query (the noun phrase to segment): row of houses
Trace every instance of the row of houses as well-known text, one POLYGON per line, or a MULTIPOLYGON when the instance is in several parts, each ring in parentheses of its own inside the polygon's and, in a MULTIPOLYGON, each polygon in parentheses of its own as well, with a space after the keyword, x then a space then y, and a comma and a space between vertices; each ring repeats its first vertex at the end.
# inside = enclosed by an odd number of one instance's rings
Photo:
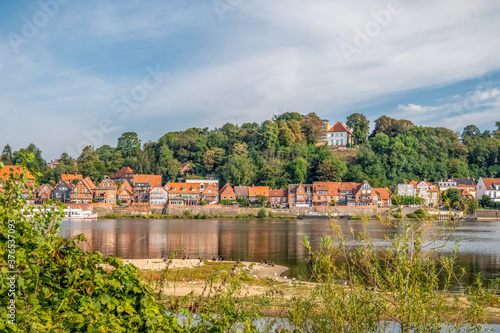
MULTIPOLYGON (((73 204, 95 204, 103 206, 130 205, 134 203, 150 205, 154 207, 172 206, 185 207, 203 204, 214 205, 222 202, 227 204, 243 198, 248 199, 251 205, 268 202, 273 207, 295 207, 335 205, 357 207, 382 207, 391 205, 391 192, 386 188, 373 188, 366 180, 361 183, 349 182, 315 182, 311 184, 289 184, 288 189, 272 189, 266 186, 233 186, 226 184, 219 189, 219 180, 197 179, 186 179, 181 182, 173 182, 162 185, 161 175, 151 175, 135 174, 130 167, 123 167, 111 177, 106 176, 97 186, 89 177, 84 178, 81 174, 63 174, 60 181, 53 187, 45 183, 34 190, 32 202, 40 204, 52 199, 73 204)), ((500 178, 482 178, 476 183, 474 179, 466 178, 452 178, 432 183, 426 180, 411 181, 397 186, 397 195, 414 196, 422 197, 423 205, 428 207, 437 206, 441 199, 443 192, 451 188, 459 189, 464 197, 475 197, 480 200, 486 194, 495 202, 500 202, 500 178)), ((0 172, 0 179, 7 177, 12 171, 19 170, 20 166, 5 166, 0 172)), ((34 183, 34 177, 28 172, 29 182, 34 183)), ((27 198, 32 193, 23 193, 27 198)))

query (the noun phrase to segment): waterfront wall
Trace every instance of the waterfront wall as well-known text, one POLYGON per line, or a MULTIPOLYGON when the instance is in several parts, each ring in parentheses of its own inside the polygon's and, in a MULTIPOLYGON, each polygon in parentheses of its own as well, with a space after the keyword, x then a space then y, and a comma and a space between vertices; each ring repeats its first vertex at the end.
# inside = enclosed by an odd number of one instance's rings
MULTIPOLYGON (((260 208, 239 207, 231 206, 198 206, 194 207, 172 207, 164 208, 130 207, 126 208, 116 207, 96 207, 92 210, 100 216, 113 213, 119 215, 137 215, 154 214, 183 215, 184 211, 189 211, 191 215, 214 215, 225 216, 248 215, 257 215, 260 208)), ((323 215, 329 212, 335 212, 339 214, 357 216, 371 216, 377 214, 386 215, 390 208, 356 207, 338 207, 294 207, 287 209, 275 209, 265 208, 267 213, 271 212, 277 216, 313 215, 318 213, 323 215)), ((414 212, 417 208, 411 207, 405 207, 403 213, 406 214, 414 212)))
POLYGON ((475 213, 478 220, 485 220, 500 221, 500 210, 477 210, 476 213, 475 213))

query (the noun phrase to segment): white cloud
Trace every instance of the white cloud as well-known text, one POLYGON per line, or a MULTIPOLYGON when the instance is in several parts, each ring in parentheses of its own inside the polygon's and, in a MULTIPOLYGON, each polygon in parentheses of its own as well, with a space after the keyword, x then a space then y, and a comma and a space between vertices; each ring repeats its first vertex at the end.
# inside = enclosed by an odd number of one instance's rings
MULTIPOLYGON (((305 113, 314 111, 331 120, 344 118, 354 106, 367 105, 396 93, 416 89, 431 89, 474 78, 500 69, 499 5, 497 1, 401 1, 402 13, 391 16, 389 23, 347 62, 339 46, 341 42, 353 44, 358 28, 363 30, 375 20, 373 13, 387 10, 389 1, 365 0, 355 2, 318 0, 256 1, 243 2, 220 21, 210 1, 189 4, 131 3, 117 6, 95 1, 68 4, 16 57, 6 40, 0 43, 0 113, 12 125, 1 132, 0 145, 9 142, 18 149, 26 140, 14 129, 26 126, 31 129, 29 140, 39 144, 50 159, 59 156, 67 144, 81 141, 81 129, 93 129, 109 114, 111 101, 141 82, 145 67, 159 64, 172 74, 133 111, 128 119, 116 123, 117 128, 144 133, 155 139, 170 130, 178 130, 194 126, 220 126, 226 122, 260 122, 271 117, 274 110, 284 108, 305 113), (68 128, 67 133, 53 131, 61 120, 68 128)), ((469 119, 468 113, 483 119, 497 106, 499 91, 497 87, 483 87, 473 92, 474 96, 451 92, 449 97, 423 102, 399 101, 394 113, 424 124, 439 123, 445 113, 448 119, 469 119), (468 102, 475 102, 466 112, 458 111, 468 102)), ((104 136, 104 143, 116 144, 117 131, 104 136)))

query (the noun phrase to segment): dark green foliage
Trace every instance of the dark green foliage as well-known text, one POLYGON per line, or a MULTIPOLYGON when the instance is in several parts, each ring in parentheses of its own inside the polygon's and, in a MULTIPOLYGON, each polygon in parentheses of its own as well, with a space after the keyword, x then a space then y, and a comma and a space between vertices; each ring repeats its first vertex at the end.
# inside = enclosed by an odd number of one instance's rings
POLYGON ((238 203, 240 207, 249 207, 250 205, 250 200, 246 198, 237 198, 236 200, 238 203))

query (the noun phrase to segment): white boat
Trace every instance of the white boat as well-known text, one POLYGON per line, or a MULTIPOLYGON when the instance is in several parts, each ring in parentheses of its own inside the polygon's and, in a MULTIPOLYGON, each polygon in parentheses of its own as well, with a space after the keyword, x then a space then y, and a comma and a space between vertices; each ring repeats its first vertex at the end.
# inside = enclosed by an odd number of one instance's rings
POLYGON ((98 216, 97 213, 93 214, 91 210, 84 210, 80 208, 74 208, 68 207, 63 210, 65 214, 65 218, 64 216, 63 219, 97 219, 98 216))

